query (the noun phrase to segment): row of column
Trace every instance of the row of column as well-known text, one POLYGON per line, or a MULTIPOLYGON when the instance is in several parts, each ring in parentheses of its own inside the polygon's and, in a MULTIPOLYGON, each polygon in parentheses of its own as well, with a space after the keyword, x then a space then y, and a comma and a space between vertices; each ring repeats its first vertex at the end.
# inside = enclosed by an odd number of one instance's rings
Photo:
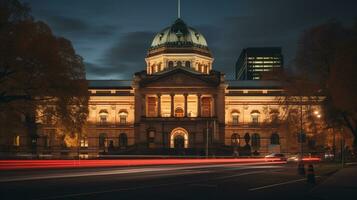
MULTIPOLYGON (((201 94, 197 94, 197 117, 199 117, 201 113, 201 94)), ((184 117, 187 117, 187 110, 188 106, 187 99, 188 95, 186 92, 184 95, 183 93, 184 99, 184 117)), ((171 117, 174 117, 175 112, 174 103, 174 98, 175 94, 170 94, 171 100, 171 117)), ((158 105, 157 109, 158 117, 161 117, 161 94, 157 94, 158 105)))

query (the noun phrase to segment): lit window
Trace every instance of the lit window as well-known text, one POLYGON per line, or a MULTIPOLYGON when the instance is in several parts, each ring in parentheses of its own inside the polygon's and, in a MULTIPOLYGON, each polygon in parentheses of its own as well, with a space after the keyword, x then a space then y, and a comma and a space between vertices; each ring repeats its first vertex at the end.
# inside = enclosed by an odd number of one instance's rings
POLYGON ((239 111, 235 110, 233 110, 231 114, 232 116, 232 124, 237 125, 239 122, 239 111))
POLYGON ((80 147, 83 148, 87 148, 88 146, 88 138, 86 137, 82 137, 80 141, 80 147))
POLYGON ((20 137, 21 136, 18 135, 14 136, 14 138, 13 145, 16 146, 20 146, 20 137))
POLYGON ((101 124, 105 124, 107 121, 108 114, 107 110, 100 110, 99 115, 100 122, 101 124))
POLYGON ((177 62, 177 67, 182 67, 182 62, 180 61, 177 62))
POLYGON ((177 107, 175 110, 175 117, 184 117, 184 111, 181 107, 177 107))
POLYGON ((119 123, 122 124, 126 124, 127 122, 127 118, 128 114, 126 110, 122 110, 120 111, 119 112, 119 123))
POLYGON ((253 110, 251 113, 252 123, 255 124, 259 123, 259 120, 260 112, 256 110, 253 110))

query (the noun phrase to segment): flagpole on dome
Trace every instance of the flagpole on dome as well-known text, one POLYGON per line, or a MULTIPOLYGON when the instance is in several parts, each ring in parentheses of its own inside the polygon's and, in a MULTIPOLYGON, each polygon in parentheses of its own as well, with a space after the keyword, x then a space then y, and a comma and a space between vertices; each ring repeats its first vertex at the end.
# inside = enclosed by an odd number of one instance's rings
POLYGON ((178 19, 182 18, 181 17, 181 15, 180 8, 181 10, 180 0, 178 0, 178 19))

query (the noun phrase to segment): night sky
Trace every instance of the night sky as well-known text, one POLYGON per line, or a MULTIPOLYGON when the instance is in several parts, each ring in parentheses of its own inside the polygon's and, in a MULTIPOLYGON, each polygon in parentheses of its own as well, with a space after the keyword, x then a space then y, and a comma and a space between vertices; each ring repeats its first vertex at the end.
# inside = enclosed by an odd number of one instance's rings
MULTIPOLYGON (((71 40, 78 54, 84 58, 88 79, 131 79, 134 72, 146 69, 144 58, 153 38, 156 33, 173 23, 177 17, 177 0, 172 0, 23 0, 32 6, 32 13, 35 19, 45 21, 51 27, 55 34, 71 40)), ((235 63, 242 49, 246 47, 269 46, 282 46, 286 65, 293 59, 296 49, 299 36, 305 30, 312 26, 332 20, 340 21, 346 24, 352 24, 357 15, 357 0, 259 0, 181 0, 181 17, 189 25, 199 30, 206 38, 215 59, 213 68, 225 72, 228 79, 233 79, 234 67, 235 63)))

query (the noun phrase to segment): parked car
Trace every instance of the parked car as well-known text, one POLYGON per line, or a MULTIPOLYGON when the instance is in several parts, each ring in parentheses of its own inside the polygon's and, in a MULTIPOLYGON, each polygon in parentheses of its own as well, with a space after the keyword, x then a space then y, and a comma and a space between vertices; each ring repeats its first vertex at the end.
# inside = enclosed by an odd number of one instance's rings
POLYGON ((269 161, 269 159, 280 159, 282 161, 287 161, 287 159, 284 154, 280 153, 273 153, 271 154, 270 154, 266 156, 265 157, 266 160, 269 161))

